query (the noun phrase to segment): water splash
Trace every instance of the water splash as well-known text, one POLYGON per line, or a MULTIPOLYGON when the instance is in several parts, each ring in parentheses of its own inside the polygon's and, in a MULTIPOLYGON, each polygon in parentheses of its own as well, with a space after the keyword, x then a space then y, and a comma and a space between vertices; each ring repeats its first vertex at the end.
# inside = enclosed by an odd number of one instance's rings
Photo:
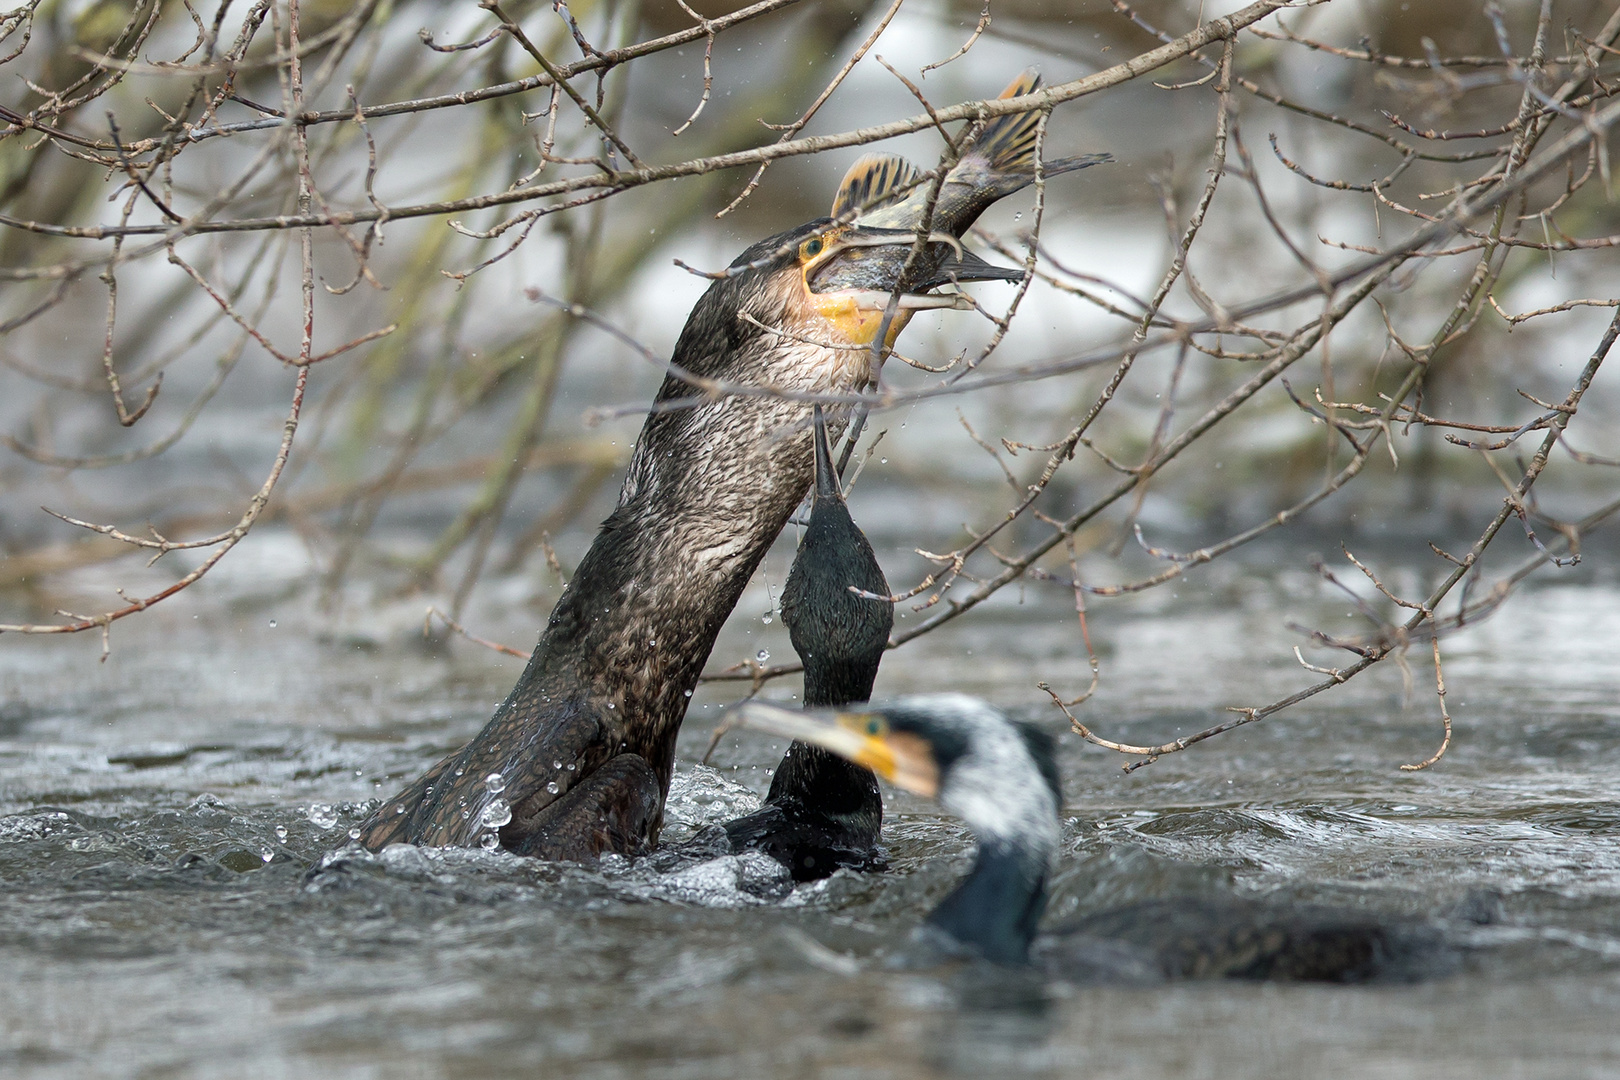
POLYGON ((335 828, 338 822, 338 814, 335 808, 329 804, 316 802, 309 805, 306 812, 306 816, 310 823, 323 830, 329 830, 335 828))
POLYGON ((689 838, 706 827, 720 824, 758 809, 760 798, 748 788, 728 778, 712 767, 696 764, 690 766, 678 765, 672 780, 665 807, 666 835, 675 840, 689 838))
POLYGON ((498 829, 511 821, 513 814, 509 803, 501 798, 496 798, 487 805, 480 814, 479 823, 481 828, 487 830, 498 829))

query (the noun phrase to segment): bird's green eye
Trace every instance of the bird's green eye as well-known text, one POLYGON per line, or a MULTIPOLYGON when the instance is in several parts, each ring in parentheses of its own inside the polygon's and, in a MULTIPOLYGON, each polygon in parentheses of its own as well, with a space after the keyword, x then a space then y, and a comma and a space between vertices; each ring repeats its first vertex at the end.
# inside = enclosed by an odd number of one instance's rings
POLYGON ((881 733, 882 727, 881 721, 877 717, 868 718, 867 727, 867 731, 869 735, 875 736, 881 733))
POLYGON ((803 246, 802 253, 807 258, 815 257, 823 251, 824 243, 820 238, 808 240, 803 246))

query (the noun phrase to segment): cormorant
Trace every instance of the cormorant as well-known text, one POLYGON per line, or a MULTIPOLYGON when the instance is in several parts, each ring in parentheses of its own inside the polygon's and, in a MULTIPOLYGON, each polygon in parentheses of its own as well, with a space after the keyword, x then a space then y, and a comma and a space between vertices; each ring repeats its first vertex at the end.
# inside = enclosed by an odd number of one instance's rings
MULTIPOLYGON (((1034 181, 1038 113, 1002 116, 982 125, 941 184, 921 258, 910 259, 924 215, 928 185, 910 164, 887 154, 857 160, 839 189, 832 218, 818 219, 748 247, 698 300, 676 344, 672 364, 637 441, 616 508, 580 563, 515 688, 480 733, 384 804, 360 829, 360 842, 375 851, 392 842, 468 846, 495 839, 510 851, 555 859, 589 859, 603 852, 636 853, 657 841, 679 725, 719 630, 766 551, 810 486, 813 471, 807 395, 858 392, 876 376, 870 356, 889 346, 917 308, 956 306, 956 300, 929 292, 950 282, 1021 279, 1023 272, 992 266, 965 251, 958 240, 988 204, 1034 181)), ((1042 164, 1047 177, 1107 159, 1098 155, 1042 164)), ((1026 72, 1002 96, 1027 94, 1039 81, 1026 72)))
MULTIPOLYGON (((841 706, 868 700, 893 624, 893 603, 887 599, 888 585, 870 545, 850 515, 841 490, 821 410, 816 407, 814 424, 816 477, 810 519, 781 597, 781 615, 804 667, 803 699, 806 707, 841 706)), ((782 862, 800 882, 825 877, 840 867, 871 868, 881 864, 876 852, 882 819, 882 800, 873 772, 819 746, 794 741, 776 769, 767 798, 759 810, 724 826, 734 849, 757 848, 782 862)))
POLYGON ((1434 933, 1424 926, 1380 919, 1365 913, 1234 898, 1187 898, 1144 902, 1084 917, 1037 939, 1036 930, 1046 904, 1048 870, 1059 845, 1061 790, 1050 737, 1032 726, 1012 721, 981 700, 957 693, 908 697, 829 717, 751 701, 729 710, 725 726, 741 726, 817 745, 869 767, 896 786, 933 799, 964 821, 979 843, 972 872, 928 916, 921 935, 949 950, 1012 966, 1033 962, 1057 975, 1084 980, 1154 981, 1183 977, 1225 977, 1346 982, 1419 972, 1413 964, 1438 955, 1434 933))

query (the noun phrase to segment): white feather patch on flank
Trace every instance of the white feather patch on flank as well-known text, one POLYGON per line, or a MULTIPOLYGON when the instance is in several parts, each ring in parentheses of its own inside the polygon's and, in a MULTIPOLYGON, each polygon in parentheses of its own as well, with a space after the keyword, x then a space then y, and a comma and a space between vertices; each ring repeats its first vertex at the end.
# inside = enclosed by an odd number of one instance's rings
POLYGON ((968 752, 952 764, 943 777, 938 801, 948 810, 962 818, 980 840, 998 841, 1024 851, 1044 868, 1055 853, 1059 842, 1058 810, 1054 797, 1023 737, 1003 714, 976 698, 961 694, 938 694, 899 699, 894 705, 915 708, 946 724, 968 739, 968 752))

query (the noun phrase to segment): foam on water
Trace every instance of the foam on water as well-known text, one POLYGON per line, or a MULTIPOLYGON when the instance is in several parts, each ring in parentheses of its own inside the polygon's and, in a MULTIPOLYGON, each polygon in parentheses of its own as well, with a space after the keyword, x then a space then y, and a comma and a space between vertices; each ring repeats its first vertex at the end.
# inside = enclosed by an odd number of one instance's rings
POLYGON ((689 839, 706 827, 717 825, 752 812, 760 806, 761 798, 746 787, 722 774, 719 770, 699 763, 678 763, 671 781, 669 795, 665 805, 666 837, 675 840, 689 839))

